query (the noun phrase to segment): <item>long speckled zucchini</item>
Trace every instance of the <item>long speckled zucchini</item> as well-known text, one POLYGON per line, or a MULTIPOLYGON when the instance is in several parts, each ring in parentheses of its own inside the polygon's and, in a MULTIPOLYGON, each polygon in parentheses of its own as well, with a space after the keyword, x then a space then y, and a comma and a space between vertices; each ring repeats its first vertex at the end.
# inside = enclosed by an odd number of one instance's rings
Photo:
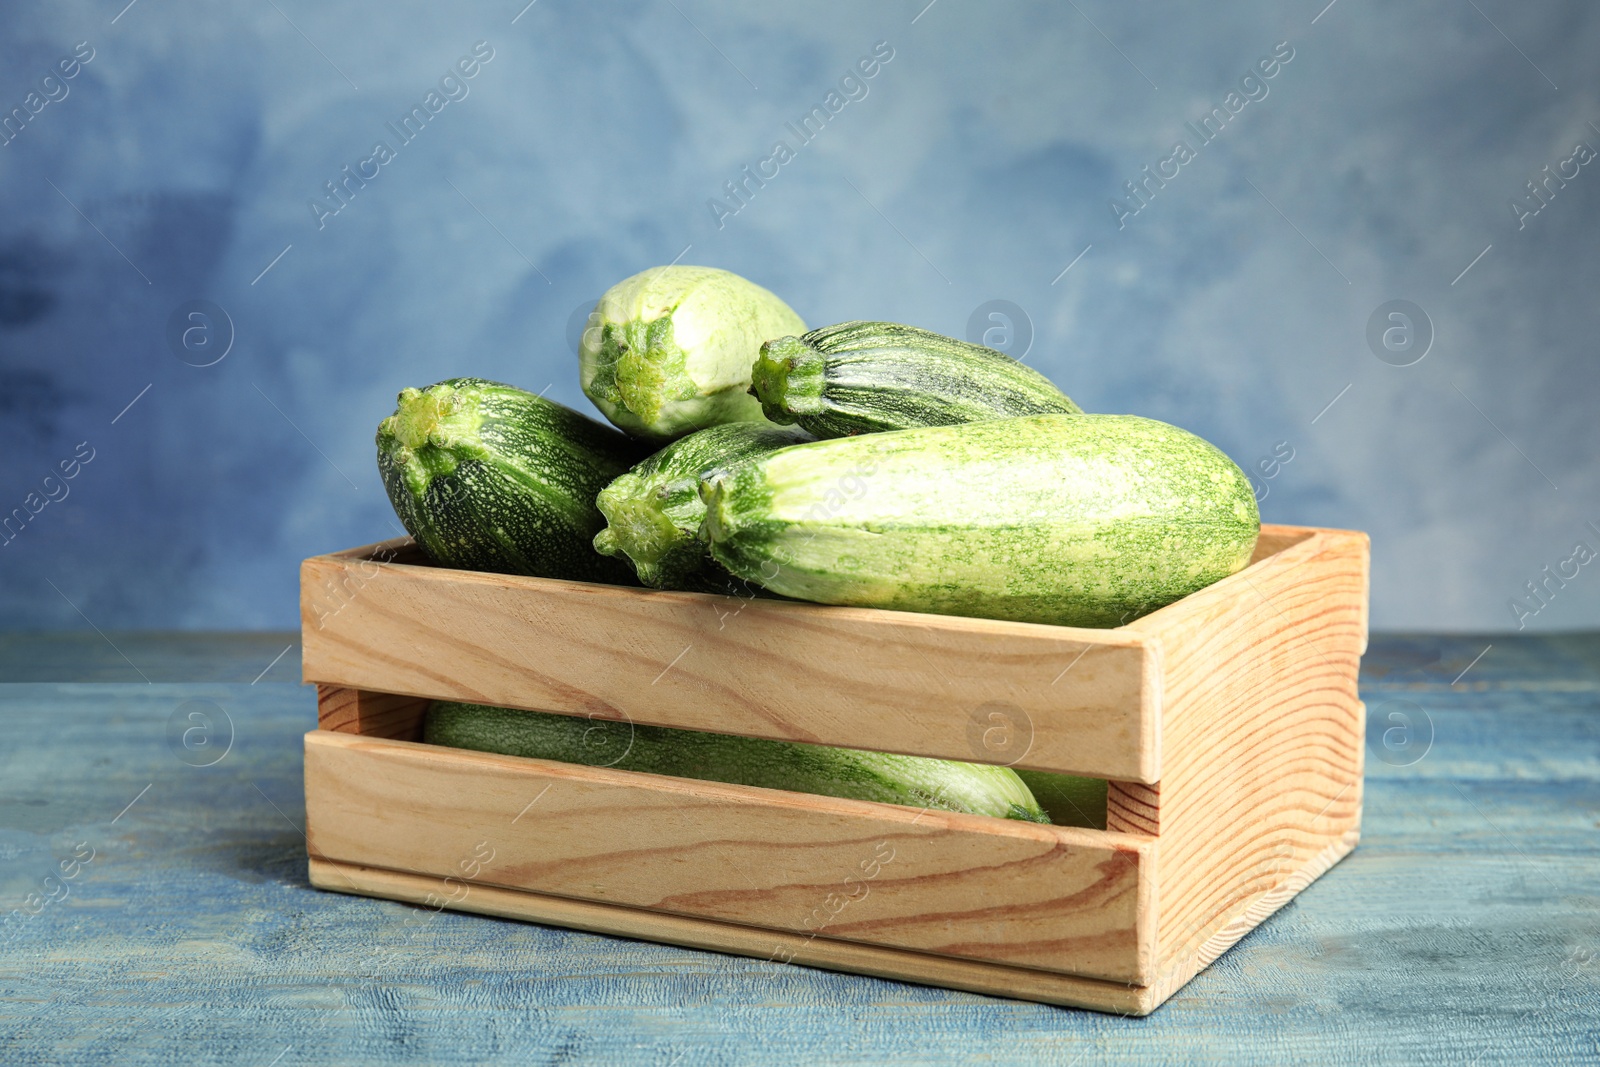
POLYGON ((820 438, 1053 413, 1079 413, 1081 409, 1043 375, 999 351, 910 326, 887 322, 851 321, 765 342, 753 368, 751 389, 769 421, 784 424, 796 423, 820 438))
POLYGON ((1050 821, 1016 773, 1003 767, 657 727, 463 703, 434 701, 426 716, 423 741, 431 744, 695 779, 1040 822, 1050 821))
POLYGON ((805 330, 802 319, 774 294, 736 274, 710 267, 669 266, 649 269, 612 286, 597 304, 580 346, 580 379, 583 390, 609 420, 628 433, 660 444, 709 426, 741 421, 764 422, 760 403, 748 395, 752 365, 764 340, 805 330))
POLYGON ((734 423, 702 430, 673 442, 615 479, 598 494, 597 505, 609 524, 594 537, 595 550, 609 556, 626 556, 646 587, 727 593, 734 583, 743 584, 712 559, 700 532, 706 508, 698 493, 699 475, 708 470, 811 439, 804 431, 761 423, 734 423))
POLYGON ((786 596, 827 603, 1092 627, 1118 626, 1235 572, 1247 564, 1259 532, 1259 515, 1249 480, 1227 456, 1197 436, 1161 422, 1124 415, 1045 415, 875 434, 802 444, 734 465, 701 481, 712 555, 732 572, 786 596))
POLYGON ((592 540, 605 521, 593 502, 598 491, 640 458, 644 448, 623 435, 557 403, 507 385, 474 378, 459 378, 399 393, 396 412, 382 421, 377 432, 378 465, 388 496, 404 526, 437 563, 453 567, 567 579, 634 584, 627 564, 595 553, 592 540))

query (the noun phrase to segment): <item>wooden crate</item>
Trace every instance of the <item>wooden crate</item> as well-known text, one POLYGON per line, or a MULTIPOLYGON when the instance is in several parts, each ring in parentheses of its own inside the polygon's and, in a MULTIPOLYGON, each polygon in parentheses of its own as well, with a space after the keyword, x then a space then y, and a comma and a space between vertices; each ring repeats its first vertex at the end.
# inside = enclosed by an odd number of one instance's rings
POLYGON ((305 736, 307 829, 314 886, 992 994, 1145 1015, 1355 846, 1361 813, 1364 717, 1356 681, 1367 632, 1368 540, 1363 533, 1269 525, 1245 571, 1117 629, 1083 629, 604 586, 435 568, 405 539, 310 559, 302 566, 303 677, 319 686, 319 728, 305 736), (1109 779, 1107 829, 1052 826, 441 748, 416 743, 429 698, 459 699, 577 716, 997 763, 1109 779))

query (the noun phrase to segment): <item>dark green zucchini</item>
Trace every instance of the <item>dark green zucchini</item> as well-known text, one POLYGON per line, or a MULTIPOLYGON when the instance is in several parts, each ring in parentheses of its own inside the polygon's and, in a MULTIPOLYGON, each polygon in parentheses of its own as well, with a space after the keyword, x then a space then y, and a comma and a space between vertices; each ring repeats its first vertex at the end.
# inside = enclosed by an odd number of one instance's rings
POLYGON ((1050 821, 1016 773, 1005 767, 693 731, 436 700, 426 715, 423 740, 431 744, 679 777, 1039 822, 1050 821))
POLYGON ((1105 780, 1056 773, 1018 769, 1017 774, 1028 787, 1053 823, 1058 825, 1077 826, 1098 829, 1106 829, 1108 784, 1105 780))
POLYGON ((557 403, 505 384, 474 378, 459 378, 399 393, 396 412, 382 421, 377 432, 378 467, 391 502, 405 528, 437 563, 452 567, 576 580, 635 584, 627 565, 594 552, 593 537, 605 523, 594 501, 601 488, 639 459, 644 449, 629 438, 557 403))
POLYGON ((851 321, 765 342, 753 368, 751 393, 760 399, 765 416, 775 424, 798 424, 820 439, 1028 415, 1081 412, 1080 408, 1043 375, 999 351, 910 326, 885 322, 851 321))
POLYGON ((740 422, 711 427, 683 437, 643 460, 600 491, 596 502, 608 525, 594 536, 594 548, 604 555, 627 557, 642 583, 649 587, 723 593, 735 586, 748 596, 752 589, 713 560, 700 532, 706 508, 698 493, 699 476, 707 470, 811 439, 804 431, 762 423, 740 422))

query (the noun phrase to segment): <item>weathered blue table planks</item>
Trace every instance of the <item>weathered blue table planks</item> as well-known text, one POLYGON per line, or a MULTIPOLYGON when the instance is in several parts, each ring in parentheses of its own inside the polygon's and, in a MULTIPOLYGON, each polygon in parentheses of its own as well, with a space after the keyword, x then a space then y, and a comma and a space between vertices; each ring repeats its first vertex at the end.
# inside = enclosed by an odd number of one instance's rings
POLYGON ((0 929, 0 1063, 291 1064, 309 1063, 630 1062, 661 1064, 840 1062, 1253 1063, 1600 1063, 1600 634, 1544 638, 1375 638, 1363 669, 1370 730, 1365 828, 1360 849, 1146 1020, 1121 1019, 319 892, 305 884, 300 735, 315 724, 313 692, 300 686, 294 635, 110 635, 92 635, 0 636, 0 912, 24 912, 0 929), (173 742, 209 713, 209 751, 173 742))

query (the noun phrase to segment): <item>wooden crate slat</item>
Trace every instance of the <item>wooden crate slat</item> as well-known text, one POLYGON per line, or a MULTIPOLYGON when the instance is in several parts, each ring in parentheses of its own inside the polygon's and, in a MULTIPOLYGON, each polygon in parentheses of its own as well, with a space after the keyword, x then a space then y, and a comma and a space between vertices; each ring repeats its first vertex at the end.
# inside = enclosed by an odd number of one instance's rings
POLYGON ((302 566, 303 669, 305 680, 351 688, 621 719, 639 723, 984 762, 1142 782, 1159 779, 1159 678, 1142 634, 734 598, 466 572, 382 560, 402 557, 391 542, 366 550, 312 558, 302 566))
POLYGON ((1145 987, 908 951, 578 900, 461 881, 448 884, 438 877, 339 863, 312 856, 309 866, 310 882, 319 888, 410 902, 419 905, 538 922, 598 933, 651 940, 762 959, 774 968, 797 964, 992 995, 1135 1016, 1146 1015, 1161 1002, 1155 991, 1145 987))
POLYGON ((1155 916, 1149 869, 1154 843, 1147 838, 514 758, 318 730, 306 735, 307 836, 314 855, 345 863, 477 880, 502 886, 804 934, 820 928, 833 938, 1132 983, 1144 983, 1153 963, 1155 916))

